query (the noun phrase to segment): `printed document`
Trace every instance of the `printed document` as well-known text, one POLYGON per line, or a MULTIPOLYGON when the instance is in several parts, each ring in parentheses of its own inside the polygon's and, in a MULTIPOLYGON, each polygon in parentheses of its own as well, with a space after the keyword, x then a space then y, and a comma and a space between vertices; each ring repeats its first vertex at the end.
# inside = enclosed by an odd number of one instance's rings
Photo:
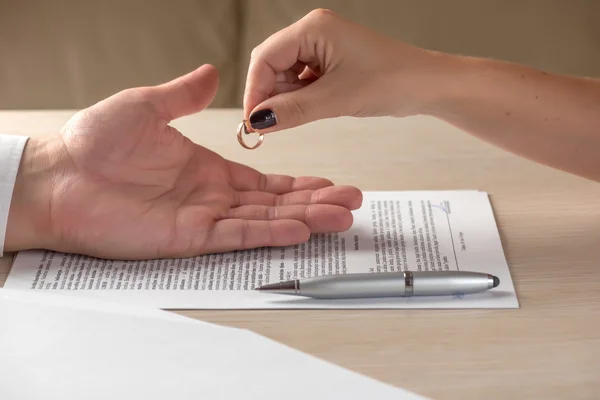
POLYGON ((293 246, 256 249, 200 256, 191 258, 124 261, 99 259, 76 254, 66 254, 47 251, 24 251, 17 255, 6 283, 6 288, 61 292, 66 294, 91 296, 168 309, 186 309, 359 308, 518 308, 518 302, 488 194, 477 191, 397 191, 393 192, 365 192, 362 207, 354 212, 354 224, 348 231, 334 234, 316 234, 308 242, 293 246), (257 286, 286 280, 332 274, 371 273, 394 271, 452 271, 457 270, 490 273, 500 278, 500 285, 492 290, 472 295, 398 298, 324 300, 253 291, 257 286))

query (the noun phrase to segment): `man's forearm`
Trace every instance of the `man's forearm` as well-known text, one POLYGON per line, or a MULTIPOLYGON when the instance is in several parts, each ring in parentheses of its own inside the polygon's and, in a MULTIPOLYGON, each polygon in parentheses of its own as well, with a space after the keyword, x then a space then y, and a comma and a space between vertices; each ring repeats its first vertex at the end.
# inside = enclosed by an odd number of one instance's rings
POLYGON ((0 134, 0 255, 2 255, 5 249, 5 239, 7 231, 7 222, 11 205, 16 179, 18 173, 23 151, 28 139, 27 137, 20 136, 4 135, 0 134))
POLYGON ((543 164, 600 182, 600 80, 555 75, 529 68, 498 61, 448 56, 448 75, 443 77, 428 90, 439 93, 431 104, 429 113, 482 139, 507 150, 543 164))

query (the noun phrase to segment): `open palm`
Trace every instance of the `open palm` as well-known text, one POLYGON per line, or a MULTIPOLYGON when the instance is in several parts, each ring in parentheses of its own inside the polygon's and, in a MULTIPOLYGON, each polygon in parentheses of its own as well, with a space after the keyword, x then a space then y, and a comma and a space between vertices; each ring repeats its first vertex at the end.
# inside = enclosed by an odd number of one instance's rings
POLYGON ((56 245, 60 250, 111 258, 129 258, 178 257, 266 246, 284 246, 306 241, 312 232, 346 231, 352 224, 351 210, 360 206, 362 198, 359 189, 335 186, 326 179, 306 177, 296 178, 278 175, 264 175, 246 166, 226 160, 217 154, 192 142, 168 124, 172 119, 203 110, 212 100, 219 84, 216 70, 210 66, 204 66, 189 74, 159 86, 125 90, 78 113, 68 121, 60 134, 64 168, 52 184, 50 218, 59 241, 56 245))

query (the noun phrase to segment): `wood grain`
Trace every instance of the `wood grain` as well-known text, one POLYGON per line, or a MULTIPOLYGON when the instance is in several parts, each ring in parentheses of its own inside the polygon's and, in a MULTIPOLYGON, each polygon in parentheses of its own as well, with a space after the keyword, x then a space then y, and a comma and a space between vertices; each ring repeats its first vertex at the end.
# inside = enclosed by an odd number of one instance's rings
MULTIPOLYGON (((491 399, 597 399, 600 383, 600 185, 528 161, 495 148, 437 120, 421 117, 398 120, 389 118, 326 120, 267 136, 262 147, 254 151, 243 150, 236 142, 235 131, 242 115, 240 110, 211 110, 173 123, 187 136, 228 158, 248 164, 264 172, 325 176, 338 183, 355 185, 364 190, 477 189, 489 192, 521 307, 515 310, 348 310, 322 311, 179 311, 184 315, 225 325, 249 329, 311 354, 388 383, 400 386, 437 400, 486 398, 491 399)), ((73 112, 0 112, 0 131, 33 136, 56 131, 73 112)), ((10 256, 0 260, 0 285, 4 282, 9 270, 10 256)))

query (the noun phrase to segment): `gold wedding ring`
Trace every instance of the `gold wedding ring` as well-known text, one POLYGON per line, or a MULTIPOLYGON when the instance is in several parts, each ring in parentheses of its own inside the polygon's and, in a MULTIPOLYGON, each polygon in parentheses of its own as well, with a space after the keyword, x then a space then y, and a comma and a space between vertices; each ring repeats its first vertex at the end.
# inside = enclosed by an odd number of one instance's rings
POLYGON ((263 134, 257 132, 259 136, 258 141, 254 146, 249 146, 245 143, 243 138, 243 134, 247 135, 250 133, 246 124, 248 122, 247 120, 243 120, 238 127, 237 131, 237 135, 238 141, 241 145, 243 147, 247 149, 252 150, 257 148, 263 143, 264 139, 263 134))

